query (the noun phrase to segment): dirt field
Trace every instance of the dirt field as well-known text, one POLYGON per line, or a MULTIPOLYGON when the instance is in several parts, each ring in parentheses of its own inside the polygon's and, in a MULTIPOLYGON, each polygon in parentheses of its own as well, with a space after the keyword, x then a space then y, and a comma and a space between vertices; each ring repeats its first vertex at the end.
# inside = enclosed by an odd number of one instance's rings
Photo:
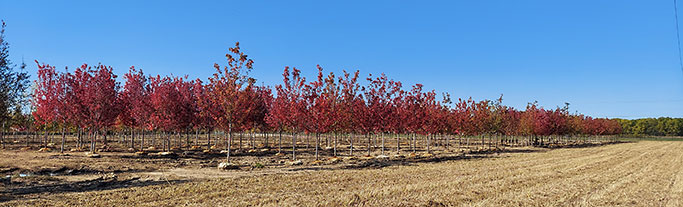
MULTIPOLYGON (((420 162, 390 162, 386 164, 349 169, 332 166, 313 166, 225 172, 210 168, 188 168, 181 164, 149 170, 132 171, 145 166, 132 165, 127 173, 106 173, 60 188, 60 184, 48 185, 53 190, 43 190, 33 187, 18 188, 6 187, 4 201, 0 205, 13 206, 29 205, 110 206, 129 206, 135 204, 149 206, 197 205, 202 206, 247 206, 256 205, 279 206, 462 206, 683 206, 683 142, 666 142, 644 141, 595 147, 558 149, 531 149, 499 154, 473 155, 420 162), (73 188, 75 184, 82 184, 82 188, 73 188)), ((35 176, 44 179, 31 181, 27 178, 24 182, 61 182, 59 176, 35 176)))

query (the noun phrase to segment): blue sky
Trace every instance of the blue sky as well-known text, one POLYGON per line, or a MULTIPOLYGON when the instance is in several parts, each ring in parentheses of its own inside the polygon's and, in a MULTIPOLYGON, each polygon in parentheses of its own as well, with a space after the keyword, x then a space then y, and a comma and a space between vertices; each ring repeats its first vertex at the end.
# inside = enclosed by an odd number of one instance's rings
POLYGON ((591 116, 630 118, 667 116, 683 118, 683 72, 679 66, 672 1, 606 1, 598 0, 556 1, 384 1, 342 1, 335 3, 324 1, 80 1, 18 1, 0 0, 0 18, 7 22, 6 38, 11 44, 11 58, 16 64, 24 58, 32 75, 37 71, 33 59, 58 66, 73 68, 83 63, 112 65, 120 76, 132 65, 141 68, 148 74, 188 75, 192 78, 206 78, 214 72, 213 63, 225 64, 224 53, 238 40, 243 49, 255 62, 254 77, 267 85, 280 84, 283 67, 290 66, 300 67, 309 78, 314 78, 316 63, 333 72, 360 70, 363 75, 383 73, 408 85, 422 82, 427 89, 450 93, 455 98, 494 99, 504 93, 504 104, 523 109, 527 102, 537 101, 548 109, 570 102, 572 109, 591 116))

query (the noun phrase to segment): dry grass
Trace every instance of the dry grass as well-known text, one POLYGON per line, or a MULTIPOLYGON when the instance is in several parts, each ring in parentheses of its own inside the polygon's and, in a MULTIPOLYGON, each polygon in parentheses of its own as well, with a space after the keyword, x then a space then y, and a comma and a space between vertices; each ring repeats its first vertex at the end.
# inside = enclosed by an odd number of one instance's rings
POLYGON ((0 205, 16 206, 20 205, 117 206, 141 205, 146 206, 262 206, 471 206, 672 206, 683 206, 683 142, 639 142, 588 148, 560 149, 544 152, 507 154, 494 158, 451 161, 436 163, 422 163, 409 166, 395 166, 377 169, 303 171, 296 173, 288 173, 209 180, 175 184, 170 183, 157 185, 75 193, 57 193, 30 199, 8 201, 0 205))

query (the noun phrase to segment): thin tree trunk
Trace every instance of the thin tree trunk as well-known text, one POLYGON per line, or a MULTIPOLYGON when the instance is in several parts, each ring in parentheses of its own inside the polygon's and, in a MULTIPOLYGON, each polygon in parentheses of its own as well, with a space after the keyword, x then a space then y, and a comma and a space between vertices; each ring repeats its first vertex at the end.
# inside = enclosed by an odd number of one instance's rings
POLYGON ((199 129, 195 129, 195 141, 194 146, 199 146, 199 129))
POLYGON ((413 133, 413 147, 412 145, 413 149, 413 153, 416 153, 417 143, 417 134, 415 133, 413 133))
MULTIPOLYGON (((185 136, 186 140, 184 141, 186 141, 185 146, 189 148, 190 150, 191 148, 190 134, 189 129, 188 130, 186 127, 185 132, 183 136, 185 136)), ((181 149, 183 149, 182 147, 181 149)))
POLYGON ((27 133, 26 140, 26 147, 29 147, 30 145, 30 139, 36 137, 34 136, 36 135, 32 136, 31 135, 27 133))
POLYGON ((0 130, 0 143, 2 143, 2 147, 4 150, 5 146, 5 142, 4 138, 5 134, 5 123, 3 120, 2 127, 0 130))
POLYGON ((385 135, 383 131, 381 134, 381 151, 382 155, 386 154, 384 153, 385 149, 385 135))
POLYGON ((83 128, 79 127, 78 128, 78 133, 77 137, 78 141, 78 148, 81 149, 82 149, 84 144, 83 135, 83 128))
POLYGON ((318 151, 320 139, 320 134, 318 133, 316 133, 316 139, 315 154, 315 159, 318 160, 319 160, 319 153, 318 151))
POLYGON ((450 134, 444 133, 444 134, 446 137, 446 143, 445 148, 448 149, 449 149, 450 145, 450 134))
POLYGON ((293 133, 292 136, 292 159, 295 160, 296 160, 296 133, 293 133))
POLYGON ((140 150, 142 153, 144 150, 144 144, 145 132, 143 128, 140 133, 141 135, 140 150))
POLYGON ((27 129, 25 133, 26 133, 25 135, 25 139, 26 147, 29 147, 30 145, 30 138, 31 140, 33 136, 29 130, 27 129))
MULTIPOLYGON (((228 136, 229 138, 227 148, 227 153, 226 162, 229 163, 230 161, 231 146, 232 140, 232 125, 230 122, 229 127, 229 132, 228 136)), ((240 138, 241 140, 241 137, 240 138)))
POLYGON ((166 151, 167 137, 166 132, 162 132, 164 133, 163 138, 162 140, 161 138, 161 140, 162 144, 161 142, 162 151, 166 151))
POLYGON ((397 148, 396 148, 397 150, 397 154, 400 154, 400 134, 397 133, 396 136, 397 148))
POLYGON ((354 136, 352 132, 349 136, 350 136, 350 156, 353 156, 353 140, 354 136))
POLYGON ((209 129, 207 132, 207 150, 210 150, 211 148, 211 136, 212 130, 209 129))
POLYGON ((426 137, 427 149, 427 153, 431 153, 430 144, 431 146, 431 139, 432 135, 430 134, 429 133, 426 137))
POLYGON ((152 137, 152 141, 151 145, 152 147, 156 147, 157 145, 157 143, 156 142, 159 135, 158 132, 154 131, 153 131, 150 136, 152 137))
POLYGON ((134 149, 135 148, 134 143, 135 145, 135 130, 136 129, 132 128, 130 130, 130 138, 131 136, 130 142, 131 146, 130 144, 130 148, 134 149))
POLYGON ((98 130, 96 130, 92 133, 93 135, 91 137, 91 152, 93 153, 95 152, 97 136, 98 136, 98 130))
POLYGON ((181 150, 183 149, 182 137, 184 135, 179 132, 181 131, 177 131, 176 134, 178 149, 182 149, 181 150))
POLYGON ((371 146, 372 148, 371 144, 372 144, 371 140, 372 136, 370 133, 366 133, 366 137, 368 137, 367 153, 367 156, 370 156, 371 150, 371 146))
POLYGON ((66 136, 64 126, 62 126, 62 137, 61 144, 60 153, 63 153, 64 149, 65 142, 66 136))
POLYGON ((282 148, 282 130, 279 130, 279 139, 278 150, 278 154, 281 154, 282 148))
POLYGON ((309 135, 311 134, 305 133, 305 134, 306 150, 307 152, 310 147, 310 139, 309 135))
POLYGON ((243 137, 243 132, 239 132, 239 144, 238 148, 241 152, 242 148, 243 142, 242 143, 243 137))
POLYGON ((330 141, 329 132, 326 137, 325 135, 326 148, 329 147, 330 147, 330 141))
POLYGON ((256 132, 252 131, 251 136, 251 141, 252 149, 255 149, 256 148, 255 133, 256 132))
POLYGON ((43 147, 47 147, 48 138, 48 134, 47 129, 48 128, 44 129, 43 138, 41 139, 41 143, 43 147))

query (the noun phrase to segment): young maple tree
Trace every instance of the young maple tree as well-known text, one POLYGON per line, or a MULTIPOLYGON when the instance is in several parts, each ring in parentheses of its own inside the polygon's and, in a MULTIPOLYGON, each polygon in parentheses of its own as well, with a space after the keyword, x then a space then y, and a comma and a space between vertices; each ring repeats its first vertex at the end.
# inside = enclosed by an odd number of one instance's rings
POLYGON ((106 145, 107 130, 113 125, 121 110, 121 105, 119 97, 119 83, 115 81, 117 76, 113 73, 113 68, 100 64, 94 67, 83 64, 72 73, 67 73, 62 80, 65 84, 66 90, 63 102, 66 106, 64 111, 68 111, 67 119, 75 126, 81 129, 89 128, 91 132, 91 142, 90 151, 95 152, 96 138, 101 132, 104 138, 102 142, 106 145))
POLYGON ((278 148, 278 154, 282 154, 282 132, 286 130, 287 125, 286 121, 290 111, 288 110, 289 104, 288 98, 286 95, 282 85, 278 85, 275 87, 277 95, 271 102, 269 112, 266 117, 266 121, 270 128, 277 130, 279 135, 278 148))
POLYGON ((218 127, 217 123, 214 118, 221 116, 222 112, 221 108, 217 105, 218 103, 215 97, 209 96, 215 92, 211 92, 212 88, 205 85, 203 83, 199 78, 194 81, 194 91, 196 100, 196 104, 198 113, 194 122, 196 126, 207 131, 207 149, 210 149, 211 145, 211 135, 216 127, 218 127))
POLYGON ((305 77, 301 77, 300 70, 292 67, 292 72, 289 71, 289 67, 285 67, 283 74, 283 84, 276 87, 277 92, 277 96, 274 102, 272 112, 275 114, 270 118, 271 122, 276 121, 281 122, 278 124, 289 130, 293 133, 292 140, 292 159, 296 161, 296 135, 305 125, 305 115, 307 112, 305 106, 304 93, 304 89, 306 81, 305 77))
MULTIPOLYGON (((140 145, 140 151, 142 151, 144 147, 145 130, 150 126, 150 116, 152 115, 153 109, 150 102, 150 98, 151 90, 149 80, 144 74, 142 70, 139 70, 132 66, 127 74, 123 74, 126 81, 120 98, 122 103, 122 112, 121 116, 124 121, 124 124, 132 129, 140 131, 141 138, 140 145)), ((134 135, 131 139, 131 147, 134 147, 134 135)))
POLYGON ((235 47, 229 48, 229 53, 225 55, 228 61, 228 65, 222 68, 217 64, 213 64, 216 71, 213 76, 209 78, 209 82, 206 86, 207 90, 207 94, 215 104, 221 110, 220 113, 213 114, 214 121, 216 121, 219 127, 228 132, 227 152, 226 161, 230 161, 230 147, 232 140, 232 133, 235 126, 240 119, 239 115, 241 114, 238 101, 239 94, 249 81, 248 74, 253 68, 253 60, 247 58, 247 55, 240 51, 239 42, 236 42, 235 47))
MULTIPOLYGON (((33 105, 35 108, 33 115, 38 125, 42 125, 46 130, 49 125, 58 124, 63 126, 66 124, 68 113, 65 109, 65 95, 64 75, 56 72, 55 67, 47 64, 41 64, 36 61, 38 65, 38 78, 35 82, 35 88, 33 92, 33 105)), ((61 151, 63 151, 63 143, 62 145, 61 151)))
POLYGON ((353 156, 353 150, 354 132, 358 132, 358 126, 362 120, 355 117, 362 112, 364 105, 362 98, 360 95, 360 86, 358 82, 359 72, 358 70, 352 75, 343 70, 344 76, 339 78, 338 82, 341 87, 340 94, 340 98, 338 108, 339 119, 338 122, 340 127, 340 131, 346 133, 350 134, 348 141, 350 145, 350 155, 353 156))
MULTIPOLYGON (((191 126, 192 121, 195 117, 196 103, 194 91, 192 91, 193 83, 184 81, 184 78, 174 77, 163 77, 157 76, 150 78, 151 84, 150 104, 154 110, 150 117, 153 124, 153 128, 166 132, 173 132, 180 134, 181 131, 186 130, 191 126)), ((166 136, 166 146, 170 149, 171 138, 166 136)), ((182 147, 181 141, 178 142, 179 147, 182 147)))
MULTIPOLYGON (((93 68, 87 67, 91 76, 90 80, 86 86, 87 90, 85 92, 86 102, 89 114, 84 122, 98 133, 102 132, 104 136, 103 142, 106 146, 106 134, 109 127, 113 126, 120 110, 118 102, 118 92, 120 87, 118 82, 116 82, 116 76, 113 72, 113 68, 109 66, 99 64, 93 68)), ((94 136, 91 151, 94 151, 96 135, 94 136)), ((85 69, 88 65, 83 65, 81 69, 85 69)))
POLYGON ((337 116, 334 110, 337 103, 338 95, 334 81, 334 76, 332 72, 327 78, 323 79, 323 69, 318 64, 318 75, 316 81, 310 82, 304 89, 305 96, 304 102, 306 110, 306 117, 308 117, 306 126, 308 131, 314 132, 316 136, 315 155, 317 161, 319 158, 320 134, 321 134, 330 132, 336 121, 337 116))

